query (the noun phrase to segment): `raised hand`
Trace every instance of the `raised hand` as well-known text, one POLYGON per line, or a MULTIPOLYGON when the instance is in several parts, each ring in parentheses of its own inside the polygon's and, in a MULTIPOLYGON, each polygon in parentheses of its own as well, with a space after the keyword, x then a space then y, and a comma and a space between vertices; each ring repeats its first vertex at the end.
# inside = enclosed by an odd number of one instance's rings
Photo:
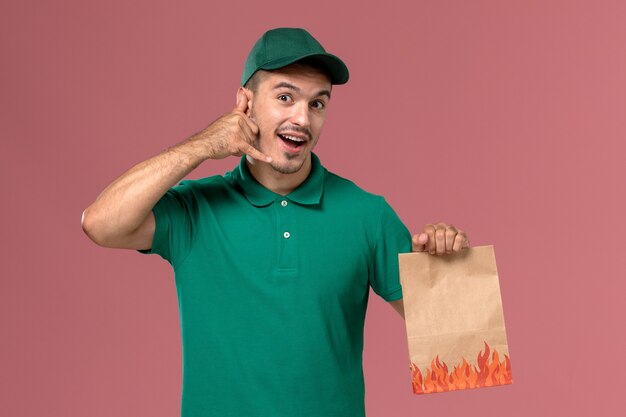
POLYGON ((246 114, 248 110, 248 98, 242 87, 237 90, 237 99, 235 109, 216 120, 203 130, 189 139, 190 142, 196 142, 195 144, 200 146, 203 154, 207 159, 222 159, 231 155, 238 156, 246 154, 255 159, 266 162, 271 162, 272 158, 264 154, 254 147, 258 137, 259 129, 255 122, 246 114))

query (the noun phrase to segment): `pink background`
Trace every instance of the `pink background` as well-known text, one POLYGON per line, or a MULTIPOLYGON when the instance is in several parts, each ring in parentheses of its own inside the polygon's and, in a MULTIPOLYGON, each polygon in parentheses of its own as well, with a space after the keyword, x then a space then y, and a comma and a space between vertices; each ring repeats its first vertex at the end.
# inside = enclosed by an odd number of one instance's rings
MULTIPOLYGON (((0 118, 2 194, 0 320, 0 416, 176 416, 180 410, 181 354, 177 298, 170 266, 158 257, 97 247, 81 232, 80 214, 107 184, 127 169, 201 129, 234 106, 235 92, 247 52, 264 30, 278 26, 305 26, 332 52, 343 58, 352 72, 349 84, 335 87, 327 122, 316 152, 329 169, 386 198, 413 232, 429 222, 447 221, 467 231, 473 246, 495 244, 515 383, 511 386, 425 396, 412 395, 403 320, 379 298, 373 296, 367 318, 364 360, 368 417, 444 415, 455 416, 622 415, 624 402, 624 235, 624 141, 626 133, 626 3, 619 1, 477 1, 349 3, 339 1, 220 3, 201 1, 3 1, 0 13, 0 118)), ((238 162, 233 158, 200 166, 192 178, 222 173, 238 162)))

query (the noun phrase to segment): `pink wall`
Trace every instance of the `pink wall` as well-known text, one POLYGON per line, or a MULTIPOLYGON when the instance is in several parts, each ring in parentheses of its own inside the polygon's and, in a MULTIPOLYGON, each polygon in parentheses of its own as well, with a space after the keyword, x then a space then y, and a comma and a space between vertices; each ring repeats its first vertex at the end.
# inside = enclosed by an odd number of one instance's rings
MULTIPOLYGON (((368 416, 587 415, 621 415, 625 349, 624 316, 624 163, 626 127, 626 3, 618 1, 506 1, 386 2, 384 7, 334 1, 230 3, 156 1, 70 1, 58 2, 4 1, 0 15, 0 173, 3 180, 1 229, 0 346, 0 416, 175 416, 180 408, 181 354, 176 293, 170 267, 156 256, 146 258, 131 251, 103 249, 92 244, 80 230, 80 213, 110 181, 134 164, 191 135, 231 108, 243 63, 250 46, 265 29, 278 26, 304 26, 332 51, 344 59, 352 73, 349 84, 334 88, 329 117, 317 151, 326 166, 371 191, 385 195, 413 232, 427 222, 448 221, 468 231, 472 245, 495 244, 515 383, 511 386, 418 397, 411 392, 404 322, 380 299, 373 296, 366 324, 365 373, 368 416)), ((237 162, 232 159, 200 166, 192 177, 222 173, 237 162)))

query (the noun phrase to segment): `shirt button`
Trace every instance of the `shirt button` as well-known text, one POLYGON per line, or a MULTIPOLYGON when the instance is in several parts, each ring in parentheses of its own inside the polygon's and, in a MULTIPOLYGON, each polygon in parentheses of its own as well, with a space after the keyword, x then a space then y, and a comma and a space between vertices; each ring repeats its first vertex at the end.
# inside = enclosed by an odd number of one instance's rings
POLYGON ((282 200, 281 202, 281 206, 285 207, 286 205, 287 207, 288 203, 286 200, 282 200))
POLYGON ((283 234, 284 238, 288 238, 290 237, 290 233, 288 232, 284 232, 283 234))

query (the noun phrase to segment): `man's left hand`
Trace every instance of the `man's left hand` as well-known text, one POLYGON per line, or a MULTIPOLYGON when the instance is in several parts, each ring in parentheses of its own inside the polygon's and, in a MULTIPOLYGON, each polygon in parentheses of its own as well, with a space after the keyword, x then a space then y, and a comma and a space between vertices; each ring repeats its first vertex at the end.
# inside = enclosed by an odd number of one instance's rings
POLYGON ((427 251, 431 254, 441 255, 447 253, 458 252, 469 247, 469 241, 465 232, 451 225, 442 222, 435 224, 428 224, 424 226, 422 233, 412 236, 412 252, 425 252, 427 251))

